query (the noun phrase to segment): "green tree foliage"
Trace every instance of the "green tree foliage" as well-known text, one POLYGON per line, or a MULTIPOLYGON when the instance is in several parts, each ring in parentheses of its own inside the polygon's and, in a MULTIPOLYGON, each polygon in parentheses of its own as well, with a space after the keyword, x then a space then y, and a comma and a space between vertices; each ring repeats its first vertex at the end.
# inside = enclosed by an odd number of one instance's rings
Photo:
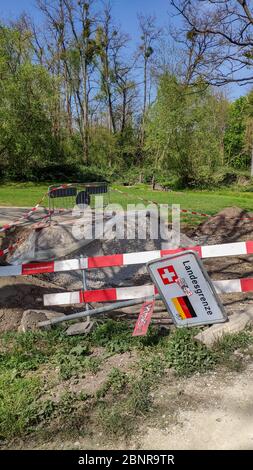
POLYGON ((174 76, 166 74, 161 77, 156 102, 150 110, 146 133, 146 149, 149 155, 149 159, 155 170, 164 170, 178 175, 184 185, 193 182, 201 173, 210 174, 221 164, 223 158, 221 145, 222 137, 222 130, 217 117, 220 108, 218 99, 202 84, 198 84, 193 88, 180 84, 174 76))
POLYGON ((240 169, 244 169, 248 167, 250 159, 249 151, 247 151, 246 144, 246 139, 247 121, 250 109, 249 108, 249 98, 246 96, 239 98, 229 105, 229 109, 228 120, 225 132, 224 139, 225 156, 227 164, 232 167, 240 169))
POLYGON ((47 20, 47 28, 42 34, 33 23, 21 18, 14 24, 0 24, 0 178, 19 180, 61 180, 120 179, 132 184, 138 181, 151 182, 155 178, 168 186, 209 186, 216 182, 231 182, 231 170, 236 180, 238 171, 248 169, 253 147, 253 92, 230 103, 218 92, 196 77, 189 82, 185 72, 164 73, 169 67, 161 69, 157 61, 160 31, 155 24, 152 17, 140 17, 141 45, 138 49, 139 60, 134 60, 125 53, 129 38, 115 25, 111 12, 111 7, 105 7, 102 16, 97 15, 97 3, 55 0, 53 9, 50 2, 40 1, 41 12, 47 20), (136 77, 140 75, 140 66, 144 71, 143 80, 137 83, 136 77))
POLYGON ((34 168, 44 166, 59 156, 60 145, 57 137, 53 135, 51 120, 56 98, 52 79, 46 69, 39 65, 31 64, 31 51, 27 40, 29 33, 9 29, 1 27, 0 32, 0 114, 1 118, 0 129, 0 163, 2 170, 14 179, 32 178, 34 168))

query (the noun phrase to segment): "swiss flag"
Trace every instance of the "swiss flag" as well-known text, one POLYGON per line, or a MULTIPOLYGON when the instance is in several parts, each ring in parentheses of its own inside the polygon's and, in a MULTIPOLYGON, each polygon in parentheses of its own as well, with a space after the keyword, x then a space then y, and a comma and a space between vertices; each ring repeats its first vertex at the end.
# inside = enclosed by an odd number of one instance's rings
POLYGON ((167 285, 172 284, 176 282, 178 278, 178 276, 173 266, 171 265, 163 268, 159 268, 158 271, 158 272, 162 280, 164 285, 167 285))

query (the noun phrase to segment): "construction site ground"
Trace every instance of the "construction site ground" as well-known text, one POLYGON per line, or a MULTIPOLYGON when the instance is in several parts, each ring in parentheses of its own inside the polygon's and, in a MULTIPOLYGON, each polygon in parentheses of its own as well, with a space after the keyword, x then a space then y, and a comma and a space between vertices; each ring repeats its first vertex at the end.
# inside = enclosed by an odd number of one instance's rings
MULTIPOLYGON (((43 449, 220 449, 253 449, 253 411, 252 407, 253 389, 253 350, 250 345, 242 349, 238 346, 231 353, 231 361, 229 367, 222 365, 204 373, 198 372, 188 377, 180 377, 171 369, 165 370, 161 378, 157 381, 154 374, 154 386, 149 389, 152 402, 147 412, 136 413, 136 426, 130 427, 127 434, 116 434, 105 431, 100 425, 105 418, 102 413, 100 418, 88 415, 80 417, 73 427, 64 426, 64 418, 68 423, 72 410, 71 405, 66 404, 66 416, 60 419, 54 418, 44 432, 40 426, 31 432, 0 441, 2 448, 43 449), (233 368, 233 362, 239 366, 233 368)), ((56 401, 66 393, 95 396, 108 381, 111 371, 117 369, 130 376, 138 373, 143 356, 141 349, 107 353, 106 348, 94 347, 90 357, 102 359, 102 367, 65 379, 60 378, 51 363, 43 365, 35 372, 29 372, 27 376, 39 375, 44 384, 42 400, 56 401)), ((0 333, 17 330, 24 311, 28 309, 43 309, 43 294, 76 289, 81 287, 81 273, 70 272, 38 275, 31 277, 22 277, 0 278, 0 333)), ((185 231, 184 235, 199 245, 253 240, 253 222, 246 219, 247 214, 236 208, 229 208, 201 224, 196 229, 185 231)), ((253 277, 252 256, 238 256, 212 259, 203 262, 212 279, 232 279, 246 277, 253 277)), ((96 270, 89 273, 88 280, 91 289, 106 286, 129 285, 151 283, 144 267, 139 266, 133 268, 100 273, 96 270)), ((148 244, 132 244, 128 250, 126 242, 122 243, 112 241, 93 246, 84 247, 69 255, 71 258, 81 255, 108 254, 112 252, 141 251, 154 248, 148 244)), ((253 303, 253 293, 222 295, 222 300, 229 315, 253 303)), ((161 335, 170 335, 174 328, 162 303, 156 305, 153 325, 158 325, 161 335)), ((128 323, 132 328, 139 312, 139 307, 111 313, 110 318, 119 319, 128 323)), ((81 306, 59 308, 58 310, 66 314, 82 310, 81 306)), ((145 389, 141 395, 145 400, 145 389)), ((10 237, 16 238, 16 231, 10 237)))

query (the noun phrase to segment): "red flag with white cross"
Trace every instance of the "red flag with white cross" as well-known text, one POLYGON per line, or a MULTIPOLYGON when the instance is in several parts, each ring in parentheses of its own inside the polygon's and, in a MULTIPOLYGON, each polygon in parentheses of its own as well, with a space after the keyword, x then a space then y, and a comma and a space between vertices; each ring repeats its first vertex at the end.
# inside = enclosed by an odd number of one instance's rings
POLYGON ((164 285, 169 285, 174 283, 178 280, 178 276, 173 266, 171 265, 166 267, 160 268, 157 270, 162 280, 164 285))

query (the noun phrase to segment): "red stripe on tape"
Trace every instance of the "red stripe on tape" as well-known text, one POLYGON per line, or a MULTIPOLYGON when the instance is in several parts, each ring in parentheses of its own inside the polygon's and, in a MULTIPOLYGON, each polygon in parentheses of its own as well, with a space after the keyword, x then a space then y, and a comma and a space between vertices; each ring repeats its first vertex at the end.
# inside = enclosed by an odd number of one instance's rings
POLYGON ((80 303, 99 302, 116 301, 117 299, 117 293, 115 288, 111 288, 111 289, 98 290, 94 291, 80 291, 79 295, 80 303))
POLYGON ((202 257, 202 250, 201 246, 191 246, 193 247, 189 247, 186 249, 191 250, 197 252, 201 259, 202 257))
POLYGON ((180 253, 184 250, 181 248, 177 248, 179 249, 161 250, 161 255, 162 257, 167 255, 180 253))
POLYGON ((118 266, 122 266, 123 264, 123 255, 121 254, 116 254, 114 255, 98 257, 88 258, 88 269, 95 268, 109 267, 118 266))
POLYGON ((253 254, 253 241, 246 241, 246 248, 247 254, 253 254))
POLYGON ((52 260, 51 262, 39 263, 31 263, 22 265, 22 275, 28 275, 44 273, 49 273, 54 272, 54 263, 52 260))
POLYGON ((200 257, 202 257, 202 247, 200 246, 193 246, 191 247, 184 247, 176 249, 161 250, 161 255, 162 257, 167 255, 180 253, 187 250, 191 250, 197 252, 200 257))
POLYGON ((242 293, 243 292, 253 291, 253 279, 242 279, 240 280, 241 286, 242 293))

